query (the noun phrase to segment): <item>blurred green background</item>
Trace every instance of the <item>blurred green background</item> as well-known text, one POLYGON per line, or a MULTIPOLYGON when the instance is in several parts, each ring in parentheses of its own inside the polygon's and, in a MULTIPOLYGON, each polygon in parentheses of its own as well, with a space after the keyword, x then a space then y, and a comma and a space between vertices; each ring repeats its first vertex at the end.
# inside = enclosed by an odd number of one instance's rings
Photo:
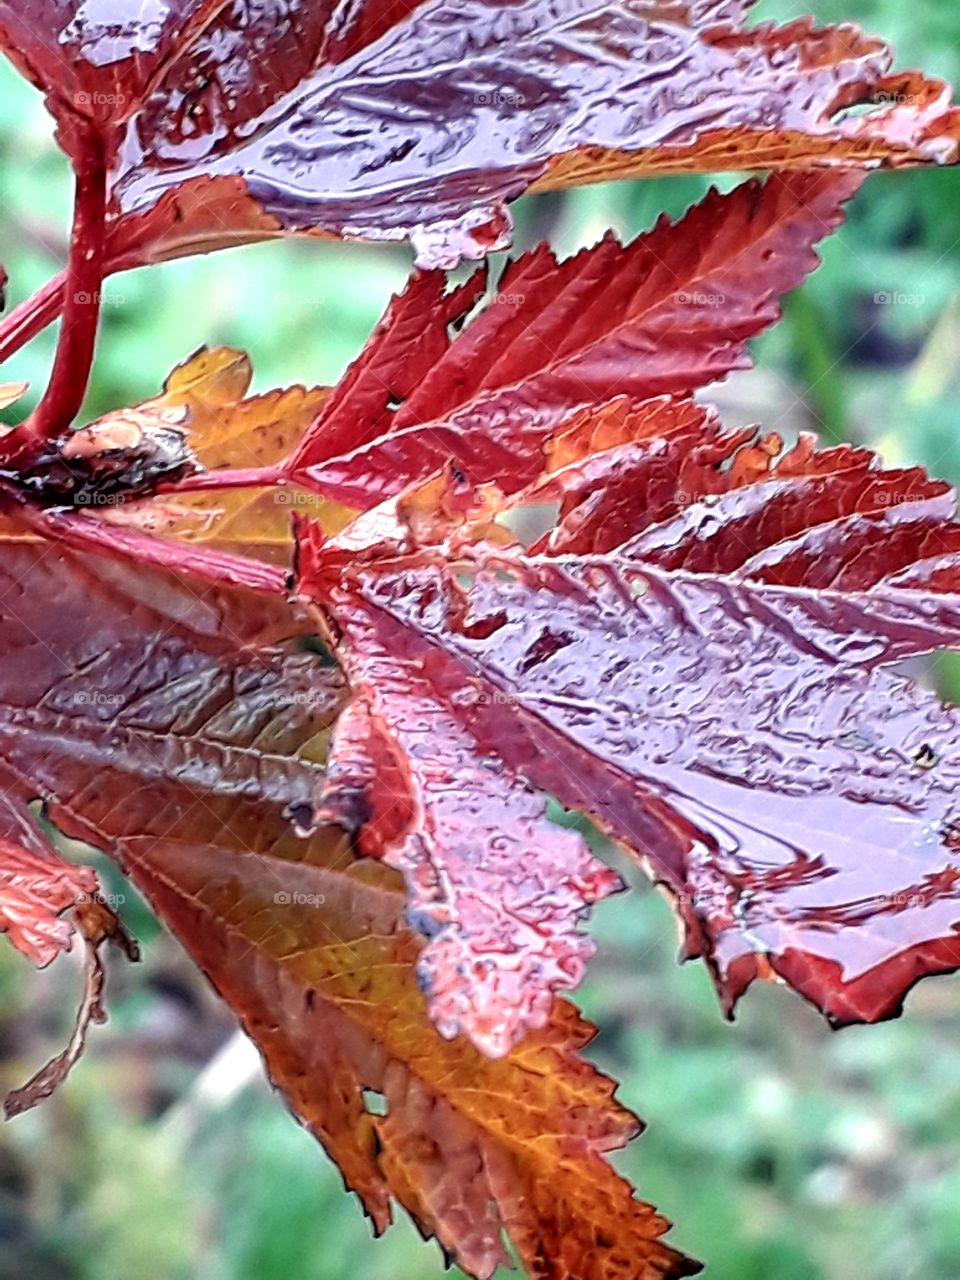
MULTIPOLYGON (((641 1192, 678 1223, 672 1239, 709 1263, 711 1280, 960 1280, 960 982, 930 980, 914 993, 900 1022, 834 1034, 800 1000, 779 989, 754 989, 732 1028, 723 1022, 704 970, 676 966, 676 934, 670 911, 655 893, 640 884, 635 892, 599 909, 595 930, 601 949, 582 995, 585 1012, 602 1026, 594 1057, 623 1082, 621 1097, 647 1120, 650 1129, 619 1161, 641 1192)), ((441 1271, 440 1255, 403 1220, 378 1244, 323 1153, 269 1093, 252 1052, 174 943, 163 935, 131 890, 104 868, 125 919, 144 944, 144 964, 111 971, 112 1015, 66 1088, 50 1104, 0 1129, 0 1280, 426 1280, 441 1271)), ((729 416, 875 445, 890 463, 919 462, 952 481, 960 480, 960 177, 953 171, 873 177, 841 232, 824 249, 824 266, 788 304, 784 321, 756 346, 758 370, 727 383, 719 397, 729 416)), ((169 368, 203 342, 246 346, 255 358, 258 386, 335 380, 410 267, 406 250, 292 243, 243 249, 113 278, 106 286, 103 333, 87 410, 90 415, 155 394, 169 368)), ((71 183, 36 93, 0 67, 0 256, 11 274, 10 304, 19 301, 63 263, 71 183)), ((692 178, 605 186, 520 204, 516 212, 520 247, 547 235, 563 253, 592 241, 610 224, 629 238, 665 210, 679 214, 709 182, 692 178)), ((18 1083, 62 1042, 79 982, 71 957, 38 975, 7 947, 0 947, 0 1084, 18 1083)), ((896 42, 900 66, 919 66, 960 84, 960 8, 951 0, 834 0, 806 5, 767 0, 758 12, 784 21, 811 9, 822 21, 854 20, 896 42)), ((43 386, 53 348, 48 333, 7 364, 3 375, 43 386)), ((956 666, 945 659, 935 673, 948 697, 960 694, 956 666)))

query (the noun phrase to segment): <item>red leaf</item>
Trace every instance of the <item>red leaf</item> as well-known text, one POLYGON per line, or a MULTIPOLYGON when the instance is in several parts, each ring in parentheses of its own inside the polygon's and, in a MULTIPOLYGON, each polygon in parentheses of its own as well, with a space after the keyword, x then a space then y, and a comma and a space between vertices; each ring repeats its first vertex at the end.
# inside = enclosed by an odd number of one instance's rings
MULTIPOLYGON (((412 238, 424 265, 449 266, 504 244, 508 225, 503 204, 527 188, 659 172, 956 159, 959 129, 944 85, 918 77, 888 77, 890 50, 849 26, 816 30, 809 21, 741 30, 748 5, 726 1, 592 6, 581 0, 568 0, 558 9, 539 0, 479 1, 455 12, 438 0, 417 5, 367 3, 332 18, 328 43, 306 41, 318 54, 318 68, 274 108, 238 122, 220 108, 221 83, 246 82, 249 53, 218 41, 204 68, 205 94, 218 108, 187 90, 192 113, 183 119, 180 81, 158 89, 158 130, 150 114, 139 123, 117 191, 125 211, 143 213, 183 183, 204 184, 215 201, 218 182, 242 181, 274 225, 378 238, 412 238), (841 109, 868 102, 876 108, 862 117, 836 120, 841 109)), ((254 93, 250 113, 261 108, 254 93)))
POLYGON ((337 615, 347 637, 338 652, 358 699, 337 725, 324 797, 324 817, 346 816, 346 828, 363 834, 361 848, 405 872, 409 887, 408 920, 431 940, 417 966, 439 1032, 449 1038, 463 1031, 487 1055, 500 1058, 530 1029, 544 1026, 550 1015, 553 992, 578 986, 594 946, 577 929, 588 905, 620 887, 619 877, 593 858, 581 836, 546 820, 545 801, 493 758, 483 758, 477 743, 445 706, 449 699, 455 705, 463 691, 437 685, 419 657, 407 662, 382 646, 376 628, 345 599, 337 615))
POLYGON ((393 298, 358 359, 353 362, 291 456, 290 469, 293 474, 319 459, 338 456, 375 438, 392 424, 395 404, 401 404, 413 394, 421 380, 442 360, 450 345, 448 326, 462 320, 482 294, 486 276, 482 268, 466 283, 445 296, 446 279, 442 273, 415 272, 403 293, 393 298))
MULTIPOLYGON (((593 817, 653 866, 653 874, 674 892, 687 924, 687 953, 705 953, 729 1009, 754 976, 778 973, 838 1022, 890 1017, 919 976, 960 966, 957 850, 960 715, 884 669, 897 661, 956 643, 960 632, 959 535, 950 492, 918 471, 885 472, 861 449, 813 451, 808 440, 778 460, 779 440, 747 445, 708 416, 667 402, 639 407, 635 439, 624 414, 605 451, 584 457, 567 437, 568 463, 516 498, 516 505, 559 499, 561 524, 533 553, 470 542, 464 529, 438 547, 417 546, 409 524, 386 508, 365 518, 378 533, 366 549, 349 529, 339 545, 308 534, 301 556, 304 586, 352 641, 360 626, 376 636, 381 697, 403 699, 411 666, 429 671, 438 706, 509 769, 593 817), (832 567, 824 580, 822 548, 830 548, 832 567)), ((585 448, 597 440, 584 414, 573 434, 585 448)))
MULTIPOLYGON (((495 481, 508 493, 533 480, 543 467, 545 442, 578 409, 625 393, 635 397, 685 394, 749 363, 745 342, 779 318, 779 297, 800 283, 818 262, 813 246, 840 223, 842 205, 861 184, 861 174, 797 174, 744 184, 725 197, 714 192, 675 225, 663 218, 655 230, 623 248, 612 237, 560 264, 544 246, 508 266, 489 305, 448 345, 422 345, 410 358, 407 376, 411 391, 393 413, 386 412, 397 391, 389 380, 374 381, 367 393, 351 393, 355 379, 389 361, 402 368, 397 329, 390 312, 337 393, 336 427, 321 414, 292 461, 293 471, 325 496, 364 508, 431 474, 449 458, 477 484, 495 481)), ((424 292, 428 278, 418 277, 394 308, 424 292)))
POLYGON ((109 0, 92 7, 77 0, 0 0, 0 44, 47 94, 64 147, 80 160, 77 135, 95 128, 114 163, 109 258, 111 270, 295 230, 378 239, 412 239, 424 266, 448 266, 504 245, 510 236, 506 203, 526 190, 664 172, 954 162, 960 130, 949 87, 915 73, 891 75, 888 46, 848 25, 816 29, 809 20, 746 28, 748 4, 725 0, 649 0, 593 6, 585 0, 476 0, 454 11, 441 0, 363 0, 345 8, 327 0, 291 6, 283 0, 175 0, 158 16, 109 0))
POLYGON ((34 84, 46 94, 48 107, 60 123, 59 139, 67 151, 73 150, 72 129, 77 122, 92 122, 107 136, 134 115, 169 65, 224 6, 224 0, 171 0, 149 11, 124 5, 118 0, 93 5, 71 0, 0 0, 0 46, 34 84))

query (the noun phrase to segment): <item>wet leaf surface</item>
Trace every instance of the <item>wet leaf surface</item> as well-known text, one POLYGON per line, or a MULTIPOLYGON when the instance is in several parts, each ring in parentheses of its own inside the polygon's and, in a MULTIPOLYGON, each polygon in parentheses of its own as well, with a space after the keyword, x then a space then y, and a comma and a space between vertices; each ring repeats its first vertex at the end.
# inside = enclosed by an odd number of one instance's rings
POLYGON ((0 44, 47 94, 65 148, 83 163, 79 137, 94 129, 113 164, 112 269, 292 231, 413 242, 421 265, 447 267, 504 246, 510 238, 508 203, 523 192, 620 177, 675 172, 954 162, 960 131, 948 88, 917 73, 892 74, 890 49, 851 26, 816 27, 806 18, 784 26, 748 25, 749 4, 738 0, 630 0, 593 7, 584 0, 510 0, 506 4, 478 0, 454 9, 438 0, 390 5, 371 0, 346 8, 303 0, 183 0, 134 12, 125 5, 35 4, 6 0, 0 7, 0 44))
MULTIPOLYGON (((318 420, 299 454, 304 483, 371 508, 336 538, 308 532, 301 564, 303 591, 320 603, 332 643, 367 711, 375 687, 382 757, 392 756, 394 776, 427 773, 472 789, 444 752, 451 725, 474 745, 475 759, 587 813, 645 860, 677 898, 689 953, 706 956, 728 1010, 755 976, 782 976, 838 1022, 890 1017, 919 975, 956 968, 956 714, 888 668, 958 642, 957 525, 951 489, 916 469, 883 471, 870 451, 844 446, 819 451, 807 436, 787 451, 777 436, 724 428, 713 411, 686 396, 745 357, 743 339, 777 316, 776 291, 787 287, 857 179, 806 176, 710 198, 675 228, 664 226, 624 250, 611 241, 558 267, 539 250, 506 271, 517 297, 488 299, 393 410, 381 387, 381 435, 338 458, 329 456, 318 420), (509 545, 532 512, 557 512, 547 531, 509 545), (686 306, 695 289, 709 291, 719 305, 686 306), (416 484, 440 466, 446 478, 416 484)), ((428 812, 410 808, 390 836, 396 849, 435 839, 428 812)), ((354 790, 355 812, 378 812, 375 782, 362 772, 354 790)), ((460 856, 453 835, 426 859, 434 868, 460 856)), ((459 860, 438 894, 449 905, 465 873, 459 860)), ((373 367, 387 339, 380 334, 356 366, 373 367)), ((346 383, 337 414, 348 422, 351 398, 346 383)))
MULTIPOLYGON (((423 265, 448 266, 504 245, 510 229, 504 203, 527 189, 669 171, 802 167, 814 163, 878 164, 956 159, 958 126, 942 86, 919 78, 887 77, 891 57, 885 46, 847 26, 816 30, 808 21, 744 29, 746 4, 636 2, 595 7, 573 0, 557 6, 529 0, 493 5, 482 0, 457 10, 432 0, 387 10, 370 3, 333 28, 315 69, 292 94, 240 128, 201 107, 181 124, 179 84, 168 98, 158 89, 164 132, 150 128, 149 115, 133 127, 117 189, 122 208, 135 214, 156 207, 183 183, 211 181, 241 179, 266 217, 287 230, 315 228, 341 235, 412 240, 423 265), (844 108, 879 102, 872 112, 838 119, 844 108)), ((230 57, 210 69, 206 96, 219 101, 235 67, 230 57)))
POLYGON ((170 0, 133 7, 118 0, 96 3, 85 0, 3 0, 0 4, 0 47, 46 95, 48 107, 58 119, 60 144, 70 153, 74 148, 76 127, 91 123, 108 138, 118 140, 119 126, 137 112, 156 82, 224 5, 223 0, 170 0))
POLYGON ((382 645, 375 630, 358 613, 349 620, 349 642, 337 651, 359 698, 337 724, 323 799, 325 813, 362 841, 362 849, 406 873, 409 889, 408 919, 431 940, 418 964, 418 976, 430 1002, 430 1014, 448 1039, 463 1031, 487 1055, 501 1058, 529 1029, 542 1027, 550 1015, 553 992, 578 986, 593 946, 577 927, 592 902, 620 888, 619 877, 592 856, 582 836, 548 821, 545 801, 480 747, 453 710, 444 707, 447 690, 436 688, 426 664, 414 654, 408 664, 382 645))
MULTIPOLYGON (((17 771, 17 794, 41 799, 58 827, 111 853, 202 967, 261 1048, 271 1076, 297 1114, 323 1142, 380 1231, 389 1224, 393 1199, 474 1276, 489 1277, 504 1257, 504 1231, 532 1275, 675 1277, 691 1274, 698 1268, 660 1241, 667 1224, 617 1176, 603 1158, 635 1135, 637 1121, 613 1101, 613 1084, 578 1056, 593 1034, 569 1005, 552 1001, 523 1045, 495 1063, 461 1039, 438 1040, 414 975, 422 943, 404 923, 402 881, 384 863, 354 854, 337 826, 323 825, 308 839, 294 830, 321 787, 328 729, 342 698, 342 678, 302 642, 310 630, 285 604, 246 591, 211 590, 184 577, 95 557, 57 553, 41 543, 6 541, 2 563, 4 681, 0 711, 0 757, 17 771), (54 594, 63 613, 46 607, 54 594)), ((33 945, 37 959, 62 942, 44 923, 33 945)), ((55 877, 46 895, 55 911, 74 890, 55 877)), ((25 883, 38 857, 22 854, 10 873, 25 883)), ((11 1107, 36 1100, 46 1080, 11 1107)), ((70 868, 85 886, 90 873, 70 868)))
POLYGON ((816 452, 807 438, 782 455, 780 441, 727 432, 705 410, 678 417, 675 404, 661 401, 662 432, 652 428, 657 405, 639 406, 635 440, 626 414, 616 443, 575 458, 511 500, 513 508, 557 500, 560 522, 531 549, 489 544, 489 507, 475 532, 438 512, 433 539, 419 546, 397 503, 364 517, 374 536, 365 547, 306 533, 302 586, 327 609, 346 649, 376 650, 383 699, 404 698, 412 669, 429 672, 436 701, 488 755, 592 818, 644 860, 674 895, 686 927, 686 954, 704 954, 728 1010, 754 977, 778 975, 839 1022, 871 1021, 897 1013, 906 992, 920 976, 960 965, 956 797, 960 726, 956 711, 887 669, 899 661, 957 643, 960 621, 953 494, 918 470, 884 472, 866 451, 841 448, 816 452), (844 549, 827 582, 818 550, 829 540, 844 549))

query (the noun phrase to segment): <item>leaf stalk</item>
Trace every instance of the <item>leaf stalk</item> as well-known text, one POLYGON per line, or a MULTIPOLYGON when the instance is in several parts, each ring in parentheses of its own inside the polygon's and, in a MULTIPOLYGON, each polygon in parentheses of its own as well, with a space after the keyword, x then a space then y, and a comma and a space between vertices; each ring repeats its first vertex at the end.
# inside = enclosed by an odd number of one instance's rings
MULTIPOLYGON (((76 168, 75 203, 68 264, 63 285, 63 309, 56 353, 48 385, 34 413, 7 438, 8 449, 14 453, 28 445, 57 438, 65 432, 79 412, 87 389, 94 355, 99 324, 101 293, 105 262, 105 241, 104 228, 107 193, 107 165, 103 142, 91 131, 84 137, 76 168)), ((54 306, 55 294, 51 282, 45 288, 51 292, 44 306, 54 306)))

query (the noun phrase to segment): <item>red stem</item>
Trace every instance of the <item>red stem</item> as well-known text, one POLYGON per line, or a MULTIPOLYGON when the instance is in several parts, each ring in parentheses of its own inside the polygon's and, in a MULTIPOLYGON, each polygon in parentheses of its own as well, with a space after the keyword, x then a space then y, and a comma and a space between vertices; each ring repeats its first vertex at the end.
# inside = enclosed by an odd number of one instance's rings
POLYGON ((178 481, 157 486, 156 493, 215 491, 226 489, 252 487, 273 487, 285 484, 289 478, 282 465, 261 468, 212 470, 189 475, 178 481))
POLYGON ((211 549, 168 540, 71 512, 43 510, 22 501, 7 508, 23 524, 40 535, 80 549, 93 550, 118 559, 153 565, 176 572, 186 572, 222 587, 241 587, 261 593, 285 596, 287 592, 286 573, 282 568, 211 549))
POLYGON ((47 389, 33 414, 14 434, 23 443, 55 439, 67 429, 79 412, 87 388, 95 347, 99 321, 100 292, 105 266, 106 162, 102 142, 92 133, 87 137, 83 153, 77 161, 74 218, 65 286, 65 302, 54 363, 47 389))
POLYGON ((0 326, 0 365, 7 360, 56 318, 62 309, 67 281, 67 271, 62 271, 50 279, 37 291, 14 308, 0 326))

